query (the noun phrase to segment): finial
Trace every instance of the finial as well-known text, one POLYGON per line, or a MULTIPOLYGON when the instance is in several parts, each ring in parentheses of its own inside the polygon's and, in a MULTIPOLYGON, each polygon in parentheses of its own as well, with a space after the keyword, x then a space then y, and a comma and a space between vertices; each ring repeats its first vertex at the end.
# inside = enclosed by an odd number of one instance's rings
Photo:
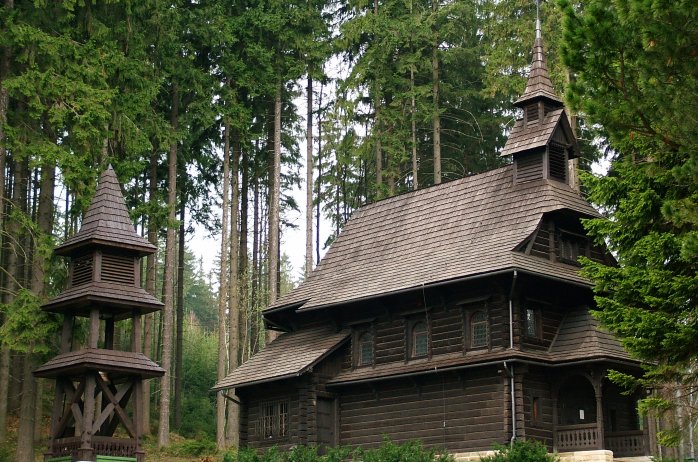
POLYGON ((541 32, 540 11, 540 0, 536 0, 536 39, 540 39, 541 37, 541 32))

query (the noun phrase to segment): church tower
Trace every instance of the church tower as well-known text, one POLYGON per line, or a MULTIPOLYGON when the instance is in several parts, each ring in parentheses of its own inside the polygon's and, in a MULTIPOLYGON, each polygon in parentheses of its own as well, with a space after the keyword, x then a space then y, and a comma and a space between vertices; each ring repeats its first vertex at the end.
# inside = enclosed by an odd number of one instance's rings
POLYGON ((60 354, 38 368, 33 375, 56 380, 56 386, 48 450, 44 461, 89 461, 112 460, 142 462, 146 459, 140 445, 143 421, 142 380, 163 376, 165 371, 141 352, 141 316, 162 309, 162 303, 140 287, 140 258, 155 252, 156 248, 134 231, 116 175, 111 166, 100 177, 96 192, 84 218, 80 231, 54 250, 55 254, 69 258, 68 287, 63 293, 47 302, 41 309, 64 315, 60 354), (78 339, 76 324, 78 318, 87 318, 87 342, 78 339), (130 339, 115 339, 116 326, 123 321, 121 332, 130 332, 130 339))
POLYGON ((514 166, 514 183, 518 183, 543 179, 547 179, 569 184, 568 161, 579 156, 579 148, 565 111, 563 102, 556 94, 549 76, 541 34, 540 19, 536 20, 536 38, 534 42, 532 64, 524 94, 513 105, 523 110, 523 117, 517 120, 500 155, 507 156, 511 155, 514 166))

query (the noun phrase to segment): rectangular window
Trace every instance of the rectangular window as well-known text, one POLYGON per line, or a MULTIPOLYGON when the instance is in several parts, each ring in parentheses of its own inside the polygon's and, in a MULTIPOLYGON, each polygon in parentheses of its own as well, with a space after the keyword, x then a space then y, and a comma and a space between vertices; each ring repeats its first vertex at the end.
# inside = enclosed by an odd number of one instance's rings
POLYGON ((372 365, 374 361, 374 334, 370 331, 364 331, 358 335, 358 365, 361 366, 372 365))
POLYGON ((288 433, 289 413, 289 401, 281 400, 279 401, 270 401, 261 403, 260 422, 261 433, 263 437, 268 439, 285 437, 288 433))
POLYGON ((488 347, 488 322, 487 313, 484 311, 477 311, 470 317, 471 331, 471 347, 475 348, 488 347))
POLYGON ((429 345, 429 337, 427 324, 425 319, 418 319, 410 323, 410 335, 409 339, 411 347, 410 350, 410 356, 413 358, 423 357, 428 355, 429 345))
POLYGON ((525 328, 526 336, 530 338, 540 338, 540 311, 536 309, 532 308, 527 308, 525 315, 525 328))

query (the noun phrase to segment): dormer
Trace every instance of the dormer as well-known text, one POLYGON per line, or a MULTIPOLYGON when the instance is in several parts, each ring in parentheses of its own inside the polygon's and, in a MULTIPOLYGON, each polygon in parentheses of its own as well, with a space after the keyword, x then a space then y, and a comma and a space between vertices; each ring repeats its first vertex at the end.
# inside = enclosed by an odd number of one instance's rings
POLYGON ((524 112, 512 129, 501 155, 512 156, 514 183, 520 183, 537 180, 547 179, 569 184, 567 168, 568 160, 577 157, 579 153, 577 142, 564 109, 564 104, 555 92, 547 70, 543 44, 538 21, 533 51, 532 64, 525 90, 521 97, 513 104, 524 112))

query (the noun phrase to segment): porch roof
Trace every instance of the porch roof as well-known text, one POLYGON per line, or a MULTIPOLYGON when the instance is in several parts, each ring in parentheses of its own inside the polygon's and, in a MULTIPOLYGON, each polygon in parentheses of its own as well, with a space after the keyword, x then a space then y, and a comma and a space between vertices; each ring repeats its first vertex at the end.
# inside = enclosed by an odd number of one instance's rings
POLYGON ((349 337, 350 330, 343 330, 338 332, 330 327, 323 326, 282 334, 250 359, 215 384, 212 390, 220 390, 245 386, 300 376, 334 351, 349 337))
POLYGON ((602 328, 597 321, 593 318, 587 309, 567 313, 561 323, 557 334, 549 349, 549 354, 561 361, 583 357, 604 355, 621 359, 632 360, 631 356, 627 353, 618 340, 610 333, 602 328))

